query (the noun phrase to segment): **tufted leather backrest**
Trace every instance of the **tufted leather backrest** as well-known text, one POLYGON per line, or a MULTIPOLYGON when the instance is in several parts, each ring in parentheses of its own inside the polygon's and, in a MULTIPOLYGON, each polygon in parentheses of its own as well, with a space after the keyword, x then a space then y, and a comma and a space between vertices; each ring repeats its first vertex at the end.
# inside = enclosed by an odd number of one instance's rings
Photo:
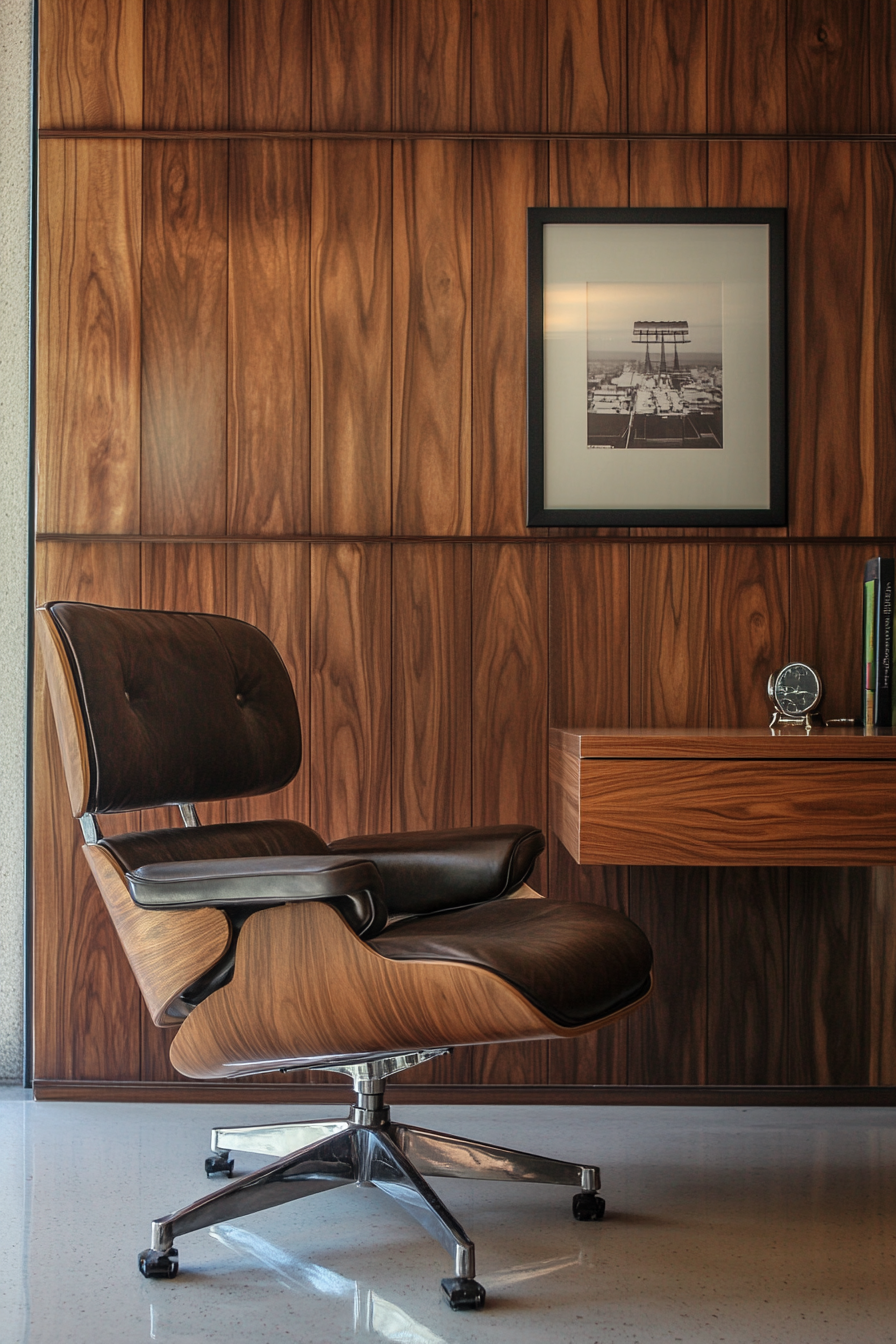
POLYGON ((103 813, 246 796, 280 789, 295 776, 301 761, 301 729, 291 680, 275 647, 261 631, 239 620, 213 615, 131 610, 57 601, 47 608, 73 678, 84 729, 87 780, 81 811, 103 813))

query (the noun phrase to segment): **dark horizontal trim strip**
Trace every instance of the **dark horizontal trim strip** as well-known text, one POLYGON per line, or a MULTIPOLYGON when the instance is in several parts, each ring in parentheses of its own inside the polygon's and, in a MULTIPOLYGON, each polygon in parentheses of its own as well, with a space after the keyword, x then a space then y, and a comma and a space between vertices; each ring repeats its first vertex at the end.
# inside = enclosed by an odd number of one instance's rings
POLYGON ((540 132, 369 130, 336 131, 314 130, 192 130, 168 129, 162 130, 41 128, 38 133, 40 139, 231 140, 283 139, 288 140, 395 140, 510 141, 594 141, 608 140, 651 141, 662 140, 734 143, 746 141, 768 142, 821 143, 834 142, 887 143, 896 141, 896 132, 793 133, 781 132, 637 132, 615 131, 585 132, 540 132))
POLYGON ((571 529, 571 535, 554 535, 546 528, 546 535, 492 534, 435 535, 291 534, 267 535, 170 535, 37 533, 37 543, 132 544, 222 545, 319 543, 323 544, 352 543, 392 545, 429 543, 436 544, 559 544, 589 541, 612 544, 625 543, 650 545, 670 543, 722 545, 737 542, 778 546, 891 545, 896 544, 896 537, 878 535, 870 536, 769 536, 743 528, 734 528, 722 535, 700 535, 698 530, 683 536, 674 531, 652 535, 630 535, 627 528, 616 533, 591 535, 584 529, 571 529))
MULTIPOLYGON (((388 1088, 388 1100, 394 1104, 483 1104, 735 1106, 896 1106, 896 1087, 890 1086, 783 1086, 749 1087, 727 1086, 582 1086, 420 1085, 395 1083, 388 1088)), ((350 1102, 352 1090, 342 1083, 276 1084, 217 1082, 124 1082, 35 1079, 34 1098, 41 1101, 208 1102, 275 1104, 330 1103, 336 1105, 350 1102)))

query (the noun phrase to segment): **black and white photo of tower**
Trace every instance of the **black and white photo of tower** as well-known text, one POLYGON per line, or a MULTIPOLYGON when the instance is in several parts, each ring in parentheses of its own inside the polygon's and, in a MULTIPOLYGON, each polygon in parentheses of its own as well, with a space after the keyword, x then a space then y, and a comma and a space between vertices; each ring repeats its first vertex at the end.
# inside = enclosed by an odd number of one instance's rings
POLYGON ((721 449, 723 445, 722 306, 721 285, 715 284, 588 284, 587 444, 589 449, 721 449), (650 316, 665 311, 669 316, 650 316))

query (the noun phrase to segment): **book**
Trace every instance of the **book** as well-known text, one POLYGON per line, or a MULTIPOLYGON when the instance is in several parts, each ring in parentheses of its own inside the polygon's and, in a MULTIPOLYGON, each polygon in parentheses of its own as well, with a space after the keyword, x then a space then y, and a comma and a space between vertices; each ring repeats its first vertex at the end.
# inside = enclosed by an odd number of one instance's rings
POLYGON ((893 672, 893 640, 894 588, 896 584, 896 564, 892 558, 878 556, 868 560, 865 565, 863 595, 863 645, 862 711, 861 722, 867 727, 891 727, 894 721, 893 672))
POLYGON ((862 666, 863 664, 861 722, 867 728, 873 727, 874 703, 874 666, 875 662, 874 631, 875 594, 877 574, 877 558, 866 561, 863 590, 863 605, 862 666))
POLYGON ((896 579, 896 566, 893 559, 880 557, 878 567, 878 580, 875 598, 875 666, 874 725, 880 727, 891 727, 893 722, 893 698, 892 694, 894 583, 896 579))

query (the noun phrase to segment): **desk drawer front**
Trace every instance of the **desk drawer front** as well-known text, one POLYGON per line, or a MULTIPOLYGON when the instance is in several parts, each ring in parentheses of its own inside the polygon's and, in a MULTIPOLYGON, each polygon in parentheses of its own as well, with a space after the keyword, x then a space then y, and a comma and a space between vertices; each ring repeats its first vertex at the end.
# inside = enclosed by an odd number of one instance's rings
POLYGON ((837 866, 896 864, 896 763, 844 761, 633 761, 590 759, 581 761, 580 863, 652 865, 760 865, 837 866))

